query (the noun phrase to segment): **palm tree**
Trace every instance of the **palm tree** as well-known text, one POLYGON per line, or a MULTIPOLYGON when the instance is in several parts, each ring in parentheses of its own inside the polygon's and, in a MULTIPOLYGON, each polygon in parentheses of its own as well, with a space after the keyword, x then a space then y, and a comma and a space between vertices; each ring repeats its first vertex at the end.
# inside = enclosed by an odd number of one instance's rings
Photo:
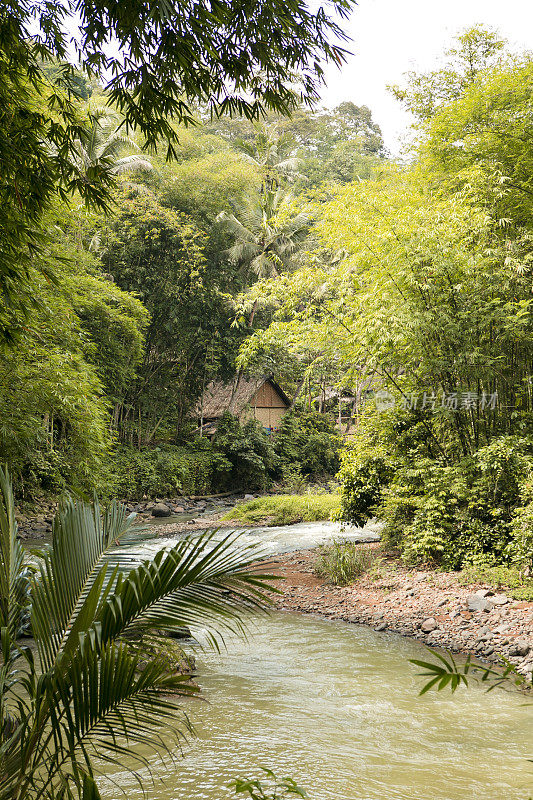
POLYGON ((257 205, 242 210, 239 218, 234 214, 221 211, 216 220, 227 229, 234 239, 234 243, 226 252, 227 258, 241 268, 247 281, 251 272, 261 279, 278 276, 282 272, 290 267, 292 259, 300 243, 308 233, 309 219, 305 213, 299 213, 294 216, 280 214, 290 208, 291 196, 280 189, 265 192, 257 205))
POLYGON ((99 765, 131 757, 147 763, 135 750, 137 745, 149 746, 168 753, 191 728, 178 704, 178 699, 197 691, 183 675, 170 673, 162 658, 143 659, 138 643, 138 633, 183 632, 183 628, 207 627, 212 641, 217 644, 224 631, 242 631, 246 613, 265 608, 269 577, 248 566, 258 552, 238 542, 234 534, 220 538, 211 533, 194 540, 186 539, 140 563, 134 563, 126 550, 114 546, 132 531, 132 521, 117 503, 102 512, 97 503, 67 500, 54 519, 52 544, 44 549, 35 568, 26 568, 23 549, 17 536, 13 496, 8 474, 0 470, 0 638, 2 657, 0 664, 0 797, 4 800, 64 800, 71 798, 99 800, 93 757, 96 753, 99 765), (27 614, 35 646, 30 647, 21 636, 27 614))
POLYGON ((96 107, 89 110, 88 119, 84 135, 75 140, 73 150, 73 160, 78 171, 88 181, 92 181, 97 177, 107 179, 122 173, 143 170, 152 170, 152 165, 148 159, 139 154, 140 148, 134 140, 121 131, 118 116, 107 108, 103 107, 96 107), (124 149, 138 151, 130 155, 120 156, 124 149))
POLYGON ((292 136, 286 133, 280 134, 276 126, 272 125, 261 124, 255 126, 255 137, 251 140, 238 139, 235 143, 237 148, 248 162, 258 167, 263 176, 262 193, 275 191, 279 187, 280 177, 290 181, 302 176, 297 170, 302 160, 294 155, 296 143, 292 136))

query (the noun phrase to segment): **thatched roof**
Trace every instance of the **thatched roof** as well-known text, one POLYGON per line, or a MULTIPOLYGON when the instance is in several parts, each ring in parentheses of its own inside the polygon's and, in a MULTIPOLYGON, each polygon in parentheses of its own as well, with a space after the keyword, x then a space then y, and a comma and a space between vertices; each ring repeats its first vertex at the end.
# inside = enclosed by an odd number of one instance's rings
POLYGON ((213 382, 209 384, 197 406, 198 415, 202 414, 204 419, 210 419, 217 418, 227 411, 238 416, 252 399, 258 390, 268 381, 286 406, 290 406, 290 400, 280 387, 271 377, 267 376, 252 378, 241 376, 236 378, 231 383, 213 382))

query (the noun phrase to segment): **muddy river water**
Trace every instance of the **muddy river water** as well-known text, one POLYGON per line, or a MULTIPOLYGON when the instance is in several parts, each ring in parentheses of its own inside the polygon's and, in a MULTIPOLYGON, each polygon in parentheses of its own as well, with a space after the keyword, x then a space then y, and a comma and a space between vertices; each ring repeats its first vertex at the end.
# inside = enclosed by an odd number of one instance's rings
MULTIPOLYGON (((138 772, 147 797, 153 800, 219 800, 233 796, 227 786, 233 778, 259 776, 261 764, 297 780, 314 800, 527 800, 533 793, 533 741, 533 707, 519 694, 497 690, 487 694, 478 685, 458 692, 417 696, 422 680, 408 660, 429 655, 420 644, 389 633, 378 633, 366 627, 279 612, 257 619, 247 640, 231 639, 222 654, 207 650, 197 653, 198 677, 206 702, 190 699, 184 705, 197 733, 184 748, 183 756, 172 768, 153 759, 150 766, 157 778, 153 784, 147 770, 138 772)), ((336 533, 317 524, 309 530, 262 529, 246 534, 264 543, 269 553, 293 549, 303 536, 311 547, 336 533)), ((138 783, 126 770, 116 767, 108 774, 132 799, 144 796, 138 783)), ((111 781, 102 784, 108 798, 119 796, 111 781)), ((150 551, 157 543, 148 540, 143 547, 150 551)))

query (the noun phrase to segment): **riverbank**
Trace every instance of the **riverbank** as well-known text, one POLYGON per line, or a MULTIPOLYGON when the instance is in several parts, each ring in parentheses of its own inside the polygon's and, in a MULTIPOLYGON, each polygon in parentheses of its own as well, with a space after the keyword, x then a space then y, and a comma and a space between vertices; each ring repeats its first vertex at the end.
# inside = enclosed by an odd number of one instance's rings
MULTIPOLYGON (((389 631, 417 639, 429 646, 444 648, 457 653, 470 654, 483 661, 497 664, 503 655, 523 674, 531 677, 533 670, 533 602, 516 601, 495 588, 485 584, 460 585, 457 574, 407 568, 400 562, 392 558, 383 559, 381 569, 375 575, 364 575, 348 587, 339 587, 327 584, 314 573, 314 566, 320 555, 315 551, 297 551, 276 558, 269 563, 269 568, 281 577, 278 587, 283 591, 276 601, 277 608, 370 626, 377 631, 389 631)), ((376 550, 380 545, 368 544, 360 546, 376 550)))

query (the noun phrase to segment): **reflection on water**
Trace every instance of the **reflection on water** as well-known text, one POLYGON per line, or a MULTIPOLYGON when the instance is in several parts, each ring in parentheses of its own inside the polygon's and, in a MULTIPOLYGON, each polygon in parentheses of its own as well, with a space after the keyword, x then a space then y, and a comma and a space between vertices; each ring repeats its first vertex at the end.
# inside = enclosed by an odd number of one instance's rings
MULTIPOLYGON (((210 704, 188 701, 187 708, 199 736, 191 742, 185 756, 172 771, 154 761, 151 766, 165 781, 152 785, 147 774, 142 775, 148 799, 155 800, 220 800, 233 796, 226 786, 232 778, 258 775, 260 764, 292 777, 308 789, 311 800, 517 800, 527 800, 533 781, 533 765, 525 760, 533 755, 533 710, 520 695, 495 691, 487 694, 477 687, 451 694, 416 696, 422 682, 406 659, 427 653, 415 642, 357 626, 279 612, 258 621, 248 642, 233 640, 223 655, 207 652, 199 655, 199 680, 210 704)), ((117 769, 111 775, 131 798, 142 798, 140 787, 127 772, 117 769)), ((117 790, 109 784, 106 797, 117 797, 117 790)))

